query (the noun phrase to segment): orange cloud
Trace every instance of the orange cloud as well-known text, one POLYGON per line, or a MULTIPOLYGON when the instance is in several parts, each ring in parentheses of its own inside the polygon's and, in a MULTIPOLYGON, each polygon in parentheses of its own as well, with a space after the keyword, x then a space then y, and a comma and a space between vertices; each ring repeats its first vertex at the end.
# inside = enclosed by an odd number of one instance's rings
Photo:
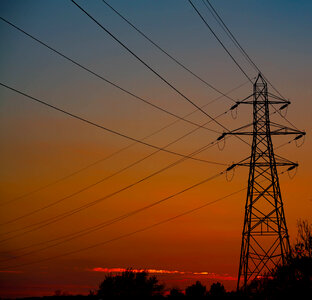
MULTIPOLYGON (((229 280, 233 281, 237 280, 237 277, 229 276, 231 275, 227 274, 222 275, 214 273, 208 272, 202 271, 204 272, 190 272, 173 270, 153 269, 130 269, 134 272, 141 272, 145 271, 151 274, 169 274, 190 275, 194 275, 197 277, 222 280, 229 280)), ((126 268, 108 268, 96 267, 92 269, 88 269, 88 271, 96 272, 113 273, 118 273, 123 272, 127 270, 126 268)))
MULTIPOLYGON (((164 270, 148 269, 130 269, 134 272, 141 272, 145 271, 151 274, 185 274, 185 272, 175 271, 164 270)), ((91 271, 98 272, 104 272, 108 273, 113 272, 123 272, 127 270, 128 269, 122 268, 104 268, 99 267, 91 269, 91 271)))

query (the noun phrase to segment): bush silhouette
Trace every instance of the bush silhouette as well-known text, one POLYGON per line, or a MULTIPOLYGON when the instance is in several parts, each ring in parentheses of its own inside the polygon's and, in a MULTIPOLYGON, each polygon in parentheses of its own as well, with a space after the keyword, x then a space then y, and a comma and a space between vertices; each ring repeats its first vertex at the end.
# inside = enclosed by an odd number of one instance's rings
POLYGON ((180 289, 176 288, 172 288, 170 291, 170 293, 168 297, 170 299, 180 299, 184 297, 184 295, 180 289))
POLYGON ((281 298, 290 299, 309 299, 307 295, 311 296, 312 292, 312 226, 305 221, 298 221, 298 235, 296 244, 292 248, 291 254, 288 258, 286 264, 282 266, 277 266, 273 271, 272 275, 268 277, 253 281, 248 287, 249 293, 255 296, 251 299, 256 299, 256 293, 260 299, 283 299, 281 298))
POLYGON ((217 282, 218 283, 213 283, 210 288, 209 295, 215 298, 220 298, 225 296, 226 292, 225 288, 224 287, 221 283, 217 282))
POLYGON ((186 288, 185 291, 186 296, 190 298, 203 298, 206 294, 206 287, 199 282, 201 281, 196 281, 196 283, 186 288))
POLYGON ((141 272, 135 272, 129 269, 118 275, 114 275, 110 274, 106 276, 104 280, 99 286, 97 294, 99 298, 106 299, 126 298, 131 299, 142 299, 150 297, 157 294, 162 294, 163 286, 158 284, 158 281, 155 276, 148 277, 148 272, 143 271, 141 272))

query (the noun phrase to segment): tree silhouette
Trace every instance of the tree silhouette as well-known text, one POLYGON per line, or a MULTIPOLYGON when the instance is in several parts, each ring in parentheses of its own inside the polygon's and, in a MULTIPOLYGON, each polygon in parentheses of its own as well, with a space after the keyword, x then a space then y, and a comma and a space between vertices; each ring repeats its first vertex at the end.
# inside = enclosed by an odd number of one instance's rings
POLYGON ((286 264, 282 266, 277 266, 273 272, 272 276, 267 278, 262 278, 261 280, 253 281, 248 288, 250 292, 252 291, 260 297, 259 299, 283 299, 281 298, 290 299, 310 299, 306 296, 312 294, 312 261, 311 250, 312 243, 311 239, 312 235, 312 226, 306 221, 298 221, 298 234, 296 243, 292 248, 292 252, 286 264))
POLYGON ((170 299, 180 299, 184 297, 184 295, 180 289, 176 288, 172 288, 170 291, 170 293, 168 297, 170 299))
POLYGON ((215 298, 221 298, 225 296, 226 295, 226 291, 224 287, 221 283, 217 282, 218 283, 213 283, 210 288, 209 295, 215 298))
POLYGON ((196 281, 196 283, 186 288, 185 291, 186 296, 192 298, 203 298, 206 294, 206 286, 202 285, 200 281, 196 281))
POLYGON ((305 220, 299 220, 297 223, 298 232, 297 236, 297 240, 295 246, 294 246, 292 251, 294 257, 307 257, 312 258, 312 225, 310 224, 305 220))
POLYGON ((106 299, 126 298, 133 299, 131 298, 142 299, 147 298, 152 296, 156 294, 160 294, 163 290, 163 286, 159 284, 157 278, 154 276, 149 277, 147 272, 144 271, 140 272, 135 272, 129 269, 118 275, 110 274, 106 276, 103 282, 99 285, 98 294, 99 298, 106 299))

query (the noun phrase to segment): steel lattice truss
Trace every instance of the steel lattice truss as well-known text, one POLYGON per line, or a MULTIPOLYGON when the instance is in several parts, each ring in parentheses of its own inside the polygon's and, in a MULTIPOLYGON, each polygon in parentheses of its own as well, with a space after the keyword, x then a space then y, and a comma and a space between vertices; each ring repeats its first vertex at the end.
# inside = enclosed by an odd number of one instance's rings
POLYGON ((267 84, 261 74, 259 74, 254 85, 253 99, 240 103, 253 104, 253 131, 241 131, 244 127, 238 129, 226 134, 244 135, 252 135, 253 138, 252 143, 251 156, 237 165, 249 166, 249 173, 244 222, 242 236, 242 240, 238 280, 238 288, 242 287, 245 289, 248 283, 255 279, 270 275, 273 268, 280 264, 284 264, 290 252, 289 238, 286 223, 277 170, 277 166, 288 166, 289 169, 296 167, 296 164, 279 156, 274 154, 271 135, 298 134, 296 135, 305 134, 300 131, 277 124, 270 121, 269 106, 275 104, 288 105, 289 101, 281 99, 270 101, 268 97, 268 93, 267 84))

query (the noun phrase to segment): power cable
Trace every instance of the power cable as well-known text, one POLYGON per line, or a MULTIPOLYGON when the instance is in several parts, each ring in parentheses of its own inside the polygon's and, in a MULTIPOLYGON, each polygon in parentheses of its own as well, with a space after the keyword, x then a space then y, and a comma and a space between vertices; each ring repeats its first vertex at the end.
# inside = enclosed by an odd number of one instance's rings
MULTIPOLYGON (((96 182, 89 185, 69 195, 51 203, 44 206, 33 211, 5 222, 0 223, 0 226, 6 225, 17 221, 26 217, 28 217, 34 214, 42 211, 48 208, 52 207, 56 205, 85 191, 121 173, 153 156, 161 151, 162 150, 157 150, 140 159, 128 165, 112 174, 105 177, 96 182)), ((166 145, 161 149, 165 149, 181 140, 197 131, 198 129, 199 128, 195 128, 171 142, 166 145)), ((218 118, 224 115, 230 111, 230 109, 218 115, 216 118, 218 118)), ((207 124, 212 121, 210 119, 209 121, 204 124, 207 124)), ((228 164, 220 164, 225 166, 228 164)))
MULTIPOLYGON (((225 23, 221 17, 210 2, 209 0, 202 0, 205 5, 217 22, 231 40, 233 43, 245 58, 250 64, 258 73, 262 74, 263 77, 269 84, 280 96, 284 101, 286 99, 285 98, 266 77, 244 49, 235 37, 231 31, 225 23), (207 5, 208 3, 209 7, 207 5)), ((289 121, 286 117, 282 115, 280 111, 275 108, 276 107, 272 105, 272 106, 284 120, 294 128, 298 130, 299 130, 296 126, 289 121)))
POLYGON ((202 1, 211 14, 230 39, 237 48, 245 58, 250 65, 258 72, 261 73, 257 66, 249 56, 232 33, 228 27, 215 9, 212 5, 209 0, 202 0, 202 1))
MULTIPOLYGON (((0 243, 4 242, 37 230, 41 229, 46 226, 59 221, 65 218, 90 207, 119 193, 151 177, 156 175, 165 170, 174 166, 185 159, 181 159, 164 168, 159 170, 154 173, 149 175, 134 183, 119 190, 101 198, 94 201, 86 204, 80 207, 50 218, 46 220, 38 222, 34 224, 29 225, 20 229, 5 233, 6 234, 13 233, 25 229, 36 226, 36 227, 0 241, 0 243)), ((214 141, 209 144, 195 151, 193 155, 197 154, 213 146, 216 141, 214 141)), ((275 149, 280 148, 296 140, 295 138, 287 143, 281 145, 275 149)), ((226 169, 227 171, 237 165, 233 163, 231 166, 226 169)), ((245 160, 245 158, 237 163, 238 164, 245 160)))
MULTIPOLYGON (((87 16, 103 30, 110 36, 120 45, 145 66, 160 79, 165 83, 172 89, 191 104, 204 114, 210 119, 214 120, 213 121, 224 129, 228 131, 230 130, 226 128, 226 127, 219 122, 215 120, 205 111, 188 97, 186 96, 172 84, 161 75, 148 64, 137 55, 128 47, 112 33, 83 8, 73 0, 70 1, 75 5, 87 16)), ((238 138, 242 141, 250 146, 248 143, 239 137, 236 138, 238 138)), ((248 77, 250 81, 251 81, 249 77, 248 77)))
MULTIPOLYGON (((76 232, 74 233, 65 235, 61 237, 57 238, 44 242, 37 243, 37 245, 41 245, 44 243, 49 243, 52 241, 64 240, 52 245, 21 255, 14 258, 19 258, 19 257, 32 254, 56 246, 85 235, 92 233, 101 229, 108 226, 125 219, 151 208, 184 193, 218 177, 222 175, 224 171, 207 178, 200 182, 190 186, 178 192, 154 202, 150 204, 117 217, 101 223, 76 232)), ((23 249, 30 248, 28 247, 24 247, 23 249)))
MULTIPOLYGON (((23 226, 23 228, 4 233, 3 235, 6 234, 12 233, 30 228, 30 230, 23 231, 23 232, 7 238, 0 240, 0 243, 2 243, 25 234, 30 233, 34 231, 39 230, 53 223, 57 222, 86 209, 95 205, 107 199, 133 187, 140 183, 145 181, 150 178, 170 168, 171 168, 184 161, 187 158, 182 158, 158 170, 124 187, 105 196, 91 202, 85 204, 77 208, 62 213, 58 215, 36 223, 30 224, 32 225, 23 226)), ((193 152, 191 155, 195 155, 200 153, 213 146, 218 140, 211 142, 207 145, 193 152)), ((63 200, 62 198, 58 202, 63 200)))
POLYGON ((131 22, 106 1, 102 0, 103 3, 113 11, 129 25, 142 36, 159 50, 181 67, 193 76, 212 89, 227 98, 233 102, 235 102, 235 100, 229 96, 213 86, 205 80, 203 79, 199 76, 193 71, 187 67, 185 65, 175 58, 165 50, 156 43, 148 36, 141 30, 131 22))
MULTIPOLYGON (((110 243, 136 234, 153 228, 160 225, 167 223, 176 219, 192 213, 218 202, 219 202, 229 197, 239 193, 247 189, 245 186, 244 188, 240 189, 225 196, 219 198, 213 201, 208 202, 202 205, 192 209, 186 211, 182 213, 153 224, 134 231, 130 232, 108 240, 75 250, 69 252, 39 260, 22 264, 15 265, 6 267, 7 268, 16 268, 43 262, 70 255, 85 251, 91 249, 110 243)), ((287 171, 284 171, 279 174, 281 175, 287 171)), ((225 171, 221 172, 224 173, 225 171)))
MULTIPOLYGON (((159 110, 183 121, 198 127, 199 125, 189 120, 183 118, 167 110, 162 108, 135 94, 129 91, 117 84, 100 75, 94 71, 91 70, 91 69, 84 66, 80 63, 48 45, 32 35, 28 33, 16 25, 7 20, 2 17, 0 17, 0 19, 6 23, 19 31, 34 40, 52 51, 62 57, 79 67, 100 79, 111 85, 125 93, 135 98, 136 99, 141 101, 159 110)), ((205 129, 215 133, 220 133, 217 131, 213 130, 209 128, 203 128, 205 129)))
MULTIPOLYGON (((42 104, 55 110, 63 113, 71 117, 93 126, 114 134, 125 138, 136 142, 146 146, 172 154, 182 157, 188 157, 184 155, 173 151, 167 150, 162 148, 137 139, 116 131, 103 126, 87 119, 74 114, 70 112, 53 105, 39 99, 31 96, 5 84, 0 82, 0 85, 21 95, 25 96, 25 97, 34 101, 42 104)), ((190 159, 207 163, 213 163, 202 159, 193 158, 190 159)), ((218 164, 220 163, 215 162, 218 164)))
MULTIPOLYGON (((56 222, 92 206, 115 195, 144 181, 184 161, 184 159, 181 159, 147 176, 128 186, 92 202, 84 205, 80 207, 42 221, 25 226, 21 229, 17 229, 3 233, 1 235, 6 235, 24 230, 28 228, 36 227, 18 234, 8 238, 1 240, 0 239, 0 243, 20 236, 37 230, 56 222)), ((158 152, 158 150, 145 157, 104 178, 73 193, 69 195, 38 209, 9 221, 7 221, 1 224, 0 225, 5 225, 19 220, 25 217, 27 217, 43 210, 51 207, 72 197, 77 195, 114 176, 119 174, 125 170, 139 163, 158 152)), ((219 138, 207 145, 191 153, 190 156, 198 154, 210 148, 219 142, 220 142, 219 138)), ((179 140, 192 133, 198 129, 194 129, 194 130, 177 139, 179 140)), ((230 109, 217 116, 218 117, 222 116, 229 112, 231 108, 230 109)), ((176 142, 176 140, 167 145, 166 147, 176 142)), ((297 138, 292 139, 289 143, 297 139, 297 138)), ((252 125, 251 123, 246 126, 252 125)), ((279 148, 285 145, 281 145, 279 148)), ((276 112, 270 113, 275 114, 276 112)))
POLYGON ((245 76, 251 83, 253 83, 251 79, 247 74, 242 68, 226 47, 217 35, 213 30, 199 11, 194 5, 191 0, 188 0, 188 1, 191 5, 195 11, 202 20, 207 27, 213 35, 217 40, 222 47, 230 57, 236 65, 245 76))
MULTIPOLYGON (((84 171, 118 154, 136 145, 136 141, 112 153, 105 157, 93 162, 86 166, 74 171, 69 174, 59 178, 47 184, 30 191, 19 196, 4 202, 0 203, 0 207, 14 202, 16 201, 32 195, 38 192, 55 185, 84 171)), ((142 140, 145 140, 174 125, 181 121, 178 119, 158 129, 150 134, 146 135, 142 140)), ((234 88, 225 93, 228 94, 240 88, 250 82, 245 80, 245 82, 234 88)), ((217 97, 201 107, 203 108, 222 98, 222 94, 221 96, 217 97)), ((182 117, 185 118, 197 112, 197 109, 189 113, 182 117)))

